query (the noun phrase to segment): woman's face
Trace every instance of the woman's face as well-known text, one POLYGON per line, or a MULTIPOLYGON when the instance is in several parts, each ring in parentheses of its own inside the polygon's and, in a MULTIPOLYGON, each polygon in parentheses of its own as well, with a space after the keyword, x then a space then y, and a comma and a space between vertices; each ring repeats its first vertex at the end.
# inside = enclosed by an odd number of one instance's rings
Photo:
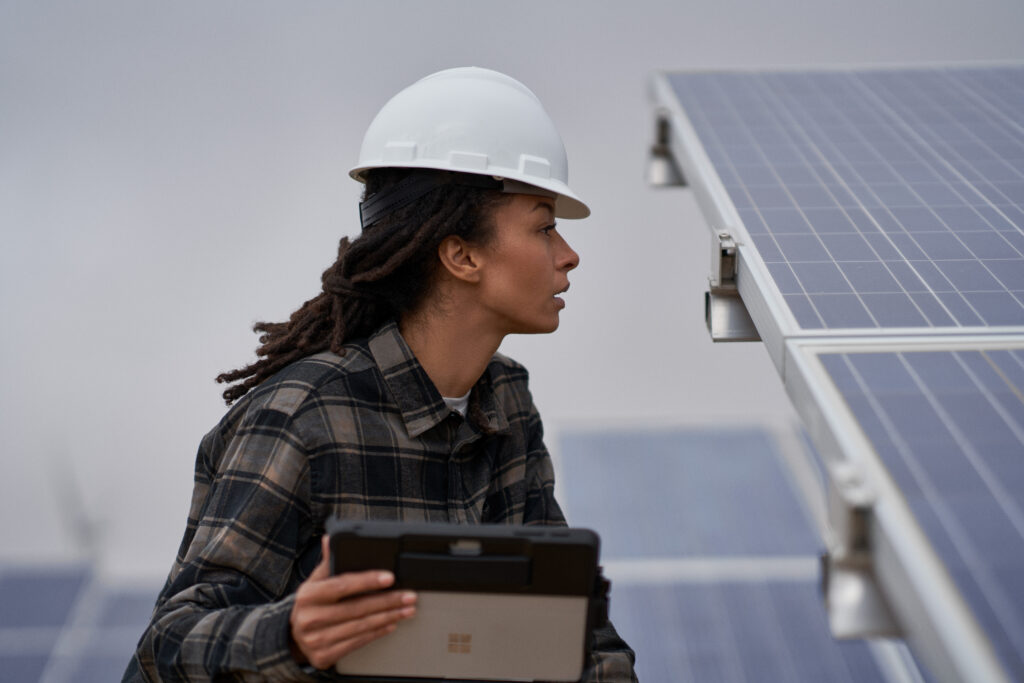
POLYGON ((579 257, 555 229, 554 199, 515 193, 497 207, 494 213, 494 236, 480 251, 483 258, 481 273, 480 302, 493 319, 497 331, 502 334, 517 333, 546 333, 558 329, 559 313, 566 303, 558 296, 569 288, 568 272, 579 264, 579 257))

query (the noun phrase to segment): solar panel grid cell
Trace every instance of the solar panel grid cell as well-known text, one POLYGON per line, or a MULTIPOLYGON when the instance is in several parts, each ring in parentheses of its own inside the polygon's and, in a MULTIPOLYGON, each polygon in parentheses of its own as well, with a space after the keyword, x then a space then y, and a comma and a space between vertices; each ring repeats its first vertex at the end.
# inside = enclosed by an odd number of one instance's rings
POLYGON ((676 74, 670 80, 731 200, 766 264, 790 263, 795 279, 783 269, 768 267, 772 275, 782 274, 779 290, 802 329, 1024 325, 1024 210, 1024 109, 1012 108, 1021 101, 1020 70, 1006 69, 996 78, 951 70, 759 74, 676 74), (864 263, 888 272, 883 285, 855 275, 856 269, 836 271, 795 267, 807 263, 864 263), (992 91, 1000 93, 997 104, 985 104, 992 91), (833 274, 846 280, 840 287, 833 274))

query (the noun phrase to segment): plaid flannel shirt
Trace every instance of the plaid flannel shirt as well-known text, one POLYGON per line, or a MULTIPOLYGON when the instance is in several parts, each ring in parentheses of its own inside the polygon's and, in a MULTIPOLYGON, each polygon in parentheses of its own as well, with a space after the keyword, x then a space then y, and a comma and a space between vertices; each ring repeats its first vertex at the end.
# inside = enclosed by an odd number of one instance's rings
MULTIPOLYGON (((241 399, 202 441, 196 460, 195 487, 185 535, 148 627, 125 674, 124 681, 219 680, 254 681, 334 681, 334 672, 315 672, 294 662, 289 649, 289 619, 296 589, 318 563, 325 520, 334 513, 346 518, 544 525, 566 524, 553 493, 553 469, 542 439, 542 424, 527 387, 527 370, 498 353, 473 389, 466 419, 450 411, 392 322, 367 339, 348 344, 344 356, 324 352, 294 363, 241 399)), ((596 631, 595 648, 583 679, 590 682, 635 681, 633 653, 608 624, 596 631)))

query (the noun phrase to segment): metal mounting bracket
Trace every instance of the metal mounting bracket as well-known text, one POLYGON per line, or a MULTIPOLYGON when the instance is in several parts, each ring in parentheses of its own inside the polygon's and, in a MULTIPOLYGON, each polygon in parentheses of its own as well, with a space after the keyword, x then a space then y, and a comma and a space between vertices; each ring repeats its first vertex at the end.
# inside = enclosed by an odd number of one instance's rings
POLYGON ((717 342, 730 341, 760 341, 760 336, 739 294, 736 284, 736 276, 738 264, 738 252, 736 243, 728 233, 722 231, 712 241, 712 257, 711 262, 712 272, 709 278, 709 289, 705 296, 705 320, 713 341, 717 342))
POLYGON ((654 187, 683 187, 687 184, 678 164, 672 154, 670 146, 670 126, 666 112, 658 111, 655 126, 655 140, 649 151, 647 174, 647 182, 654 187))
POLYGON ((822 587, 832 635, 837 638, 901 637, 901 631, 875 578, 871 537, 875 497, 858 468, 849 462, 837 462, 828 467, 829 491, 829 518, 832 536, 828 541, 828 550, 822 558, 822 587))

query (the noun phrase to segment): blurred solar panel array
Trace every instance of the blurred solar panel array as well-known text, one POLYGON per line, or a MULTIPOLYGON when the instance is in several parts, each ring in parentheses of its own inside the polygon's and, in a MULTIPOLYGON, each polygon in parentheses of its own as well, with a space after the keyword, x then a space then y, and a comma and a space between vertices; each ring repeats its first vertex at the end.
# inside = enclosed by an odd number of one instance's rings
POLYGON ((662 74, 654 80, 658 113, 671 128, 673 158, 692 185, 711 227, 740 244, 735 284, 826 464, 856 464, 878 499, 872 507, 878 530, 873 569, 905 636, 943 680, 1020 680, 1024 678, 1024 515, 1019 492, 1024 481, 1024 153, 1024 67, 1006 66, 814 71, 662 74))
MULTIPOLYGON (((721 430, 672 428, 566 432, 561 437, 560 478, 567 484, 562 503, 570 523, 600 530, 602 538, 602 562, 612 581, 611 616, 621 635, 637 652, 637 673, 641 681, 717 681, 722 682, 803 681, 855 682, 901 680, 878 646, 831 640, 821 604, 817 561, 823 545, 810 511, 804 506, 787 469, 780 440, 767 430, 752 428, 721 430)), ((898 671, 918 673, 915 663, 896 649, 898 671)))
POLYGON ((0 567, 0 681, 15 683, 106 683, 120 679, 152 610, 159 585, 136 587, 115 586, 99 580, 86 565, 66 566, 41 565, 33 567, 0 567))

